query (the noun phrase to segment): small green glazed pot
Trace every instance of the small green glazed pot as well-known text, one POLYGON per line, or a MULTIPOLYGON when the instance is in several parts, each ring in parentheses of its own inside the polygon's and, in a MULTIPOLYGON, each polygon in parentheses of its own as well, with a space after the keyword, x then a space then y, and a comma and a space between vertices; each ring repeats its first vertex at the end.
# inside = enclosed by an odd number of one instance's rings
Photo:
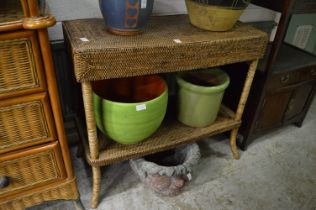
POLYGON ((160 126, 164 118, 167 109, 168 95, 168 89, 166 84, 163 79, 158 76, 143 76, 142 79, 138 78, 136 83, 133 78, 129 79, 110 81, 109 80, 99 81, 97 85, 93 85, 93 98, 94 112, 97 126, 106 136, 119 143, 124 144, 134 144, 140 142, 153 134, 160 126), (147 77, 151 77, 151 81, 147 81, 147 77), (116 97, 119 101, 114 101, 116 97), (147 100, 143 102, 142 98, 147 100), (108 92, 104 91, 108 88, 108 92), (110 101, 107 97, 112 99, 110 101), (131 103, 127 101, 133 101, 131 103), (148 98, 153 98, 149 100, 148 98))
POLYGON ((216 120, 219 109, 221 104, 225 89, 227 88, 230 82, 229 76, 223 71, 219 69, 211 69, 203 72, 211 75, 219 80, 219 84, 215 86, 204 86, 191 83, 184 79, 187 73, 182 73, 177 75, 176 79, 179 86, 178 97, 178 120, 184 124, 193 127, 205 127, 210 125, 216 120))

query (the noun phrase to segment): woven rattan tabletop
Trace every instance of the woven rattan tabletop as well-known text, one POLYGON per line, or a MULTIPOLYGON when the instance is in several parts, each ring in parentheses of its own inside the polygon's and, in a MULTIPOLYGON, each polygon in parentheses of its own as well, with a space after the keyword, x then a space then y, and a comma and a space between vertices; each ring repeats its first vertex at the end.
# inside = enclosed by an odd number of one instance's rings
POLYGON ((176 15, 170 16, 152 17, 144 34, 133 36, 118 36, 107 33, 104 23, 102 19, 88 19, 68 21, 63 23, 65 39, 73 58, 75 75, 78 82, 113 78, 135 76, 147 74, 162 73, 189 70, 210 67, 239 62, 254 60, 263 56, 267 40, 266 34, 245 24, 239 23, 230 31, 226 32, 210 32, 199 29, 191 25, 187 15, 176 15))

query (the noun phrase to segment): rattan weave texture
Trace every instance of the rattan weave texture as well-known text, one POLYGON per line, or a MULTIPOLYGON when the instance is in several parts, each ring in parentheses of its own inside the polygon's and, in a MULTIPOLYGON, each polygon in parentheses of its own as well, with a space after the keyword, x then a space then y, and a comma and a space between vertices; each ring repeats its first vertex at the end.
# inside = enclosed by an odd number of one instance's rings
POLYGON ((9 201, 4 203, 0 203, 0 210, 23 210, 26 208, 40 203, 46 201, 56 200, 62 198, 68 200, 74 199, 78 199, 79 195, 77 190, 75 178, 74 180, 66 181, 65 183, 57 185, 56 187, 51 187, 48 189, 40 192, 28 194, 18 197, 14 200, 9 201))
POLYGON ((89 164, 96 166, 102 166, 110 164, 119 161, 142 157, 142 156, 170 149, 183 144, 191 143, 203 138, 236 128, 240 126, 241 122, 234 120, 233 112, 225 107, 222 107, 220 114, 217 119, 215 123, 210 126, 203 128, 194 128, 186 126, 176 121, 176 119, 167 119, 162 125, 157 132, 146 140, 138 144, 130 145, 125 145, 114 143, 106 147, 105 150, 100 152, 99 158, 95 160, 90 158, 90 151, 88 146, 86 142, 84 142, 85 146, 86 156, 89 164))
POLYGON ((8 149, 11 148, 32 142, 35 143, 40 141, 42 142, 51 137, 51 131, 49 130, 45 115, 43 106, 42 101, 36 100, 5 107, 0 107, 0 150, 8 149))
POLYGON ((76 79, 80 82, 87 81, 143 75, 148 74, 162 73, 180 71, 216 66, 238 62, 253 60, 263 56, 267 41, 267 37, 265 33, 244 24, 238 23, 231 31, 225 32, 209 32, 193 27, 189 22, 187 15, 174 16, 152 17, 144 34, 140 35, 127 37, 123 36, 116 36, 106 32, 103 20, 99 19, 91 19, 68 21, 64 22, 64 32, 67 45, 69 45, 73 60, 76 79), (88 39, 82 41, 81 37, 88 39))
POLYGON ((22 38, 24 39, 7 40, 5 41, 0 41, 0 94, 14 91, 18 90, 31 89, 39 86, 39 81, 35 66, 33 54, 30 40, 22 38))
POLYGON ((14 192, 15 193, 22 189, 40 184, 47 183, 45 182, 56 180, 61 177, 59 170, 57 166, 55 154, 53 150, 18 158, 12 160, 4 161, 0 163, 0 176, 6 176, 10 177, 10 185, 0 190, 0 196, 10 192, 14 192))
POLYGON ((21 1, 19 0, 1 0, 0 15, 0 25, 3 23, 11 21, 19 20, 19 19, 23 18, 24 15, 22 9, 21 1))
POLYGON ((55 23, 55 18, 44 12, 46 4, 44 0, 0 0, 0 49, 0 177, 8 180, 8 185, 0 188, 0 210, 21 210, 45 201, 60 199, 78 199, 78 193, 70 160, 69 152, 65 133, 55 75, 47 29, 55 23))
POLYGON ((82 86, 82 93, 85 111, 88 141, 84 142, 86 157, 92 167, 93 183, 91 207, 96 208, 98 203, 101 186, 101 171, 100 167, 117 161, 134 158, 172 148, 178 145, 189 143, 202 138, 231 130, 230 145, 235 160, 240 158, 237 148, 236 141, 242 115, 259 59, 263 56, 267 42, 267 37, 265 33, 244 24, 238 23, 231 31, 223 32, 209 32, 195 28, 189 22, 188 16, 184 15, 152 17, 144 34, 130 37, 116 36, 106 32, 103 20, 93 19, 66 21, 63 26, 65 41, 73 62, 76 79, 82 86), (157 132, 145 141, 135 145, 127 145, 111 144, 106 146, 104 150, 100 151, 101 145, 98 139, 93 109, 91 81, 113 78, 118 78, 160 73, 177 72, 217 66, 240 62, 249 61, 250 65, 236 112, 226 109, 221 114, 213 125, 205 128, 192 128, 179 124, 176 120, 165 121, 157 132))

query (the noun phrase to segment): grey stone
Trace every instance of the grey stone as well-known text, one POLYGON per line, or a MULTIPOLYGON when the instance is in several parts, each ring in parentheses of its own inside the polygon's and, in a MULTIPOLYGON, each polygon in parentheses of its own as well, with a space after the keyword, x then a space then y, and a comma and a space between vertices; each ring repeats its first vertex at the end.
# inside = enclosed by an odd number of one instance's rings
POLYGON ((199 146, 195 143, 187 145, 176 147, 171 154, 162 153, 154 155, 158 160, 167 164, 163 165, 159 165, 155 162, 147 160, 145 157, 134 160, 130 160, 130 165, 133 170, 139 177, 141 181, 147 185, 156 192, 164 195, 173 196, 178 195, 186 182, 191 179, 191 175, 192 167, 198 163, 200 158, 200 153, 199 146))

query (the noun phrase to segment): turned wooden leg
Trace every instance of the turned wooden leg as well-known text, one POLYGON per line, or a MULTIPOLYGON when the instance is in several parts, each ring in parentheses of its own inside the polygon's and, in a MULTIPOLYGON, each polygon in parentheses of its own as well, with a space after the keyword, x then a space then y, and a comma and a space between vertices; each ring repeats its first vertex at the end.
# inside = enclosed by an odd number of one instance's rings
POLYGON ((236 128, 231 131, 230 139, 230 143, 231 149, 234 159, 240 159, 240 157, 237 147, 236 141, 238 133, 238 128, 236 128))
POLYGON ((92 196, 91 201, 91 205, 90 203, 91 208, 95 209, 98 205, 99 199, 100 190, 101 186, 101 171, 100 167, 94 166, 92 167, 93 183, 92 196))

